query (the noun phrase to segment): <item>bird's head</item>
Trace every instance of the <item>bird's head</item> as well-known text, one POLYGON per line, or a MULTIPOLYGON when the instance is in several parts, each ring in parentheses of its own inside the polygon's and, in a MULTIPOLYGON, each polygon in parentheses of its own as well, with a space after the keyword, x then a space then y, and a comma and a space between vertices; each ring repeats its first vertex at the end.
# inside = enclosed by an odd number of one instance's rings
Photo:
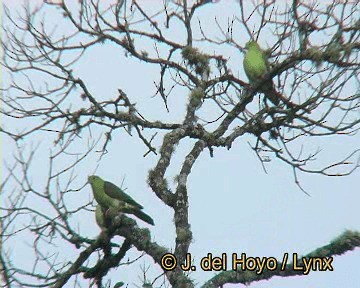
POLYGON ((245 48, 247 50, 253 49, 256 48, 256 49, 260 49, 260 47, 256 41, 252 40, 250 40, 250 41, 246 43, 245 48))
POLYGON ((88 176, 88 183, 92 185, 92 183, 93 185, 96 181, 101 179, 100 177, 95 175, 90 175, 92 176, 88 176))

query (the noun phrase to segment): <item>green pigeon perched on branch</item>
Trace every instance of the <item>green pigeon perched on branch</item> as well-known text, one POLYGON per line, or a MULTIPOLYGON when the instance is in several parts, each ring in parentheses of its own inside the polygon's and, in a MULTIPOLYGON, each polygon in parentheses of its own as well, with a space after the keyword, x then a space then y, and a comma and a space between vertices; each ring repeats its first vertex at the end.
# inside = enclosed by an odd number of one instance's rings
POLYGON ((268 72, 270 71, 270 67, 267 55, 260 47, 256 41, 251 40, 246 44, 245 48, 247 51, 244 57, 243 64, 245 72, 249 80, 251 86, 262 85, 257 89, 261 92, 265 94, 265 97, 269 99, 274 105, 278 105, 282 96, 276 91, 272 80, 268 80, 264 82, 264 78, 267 77, 268 72))
POLYGON ((91 185, 94 197, 100 207, 96 211, 96 219, 99 226, 102 227, 106 226, 105 223, 105 219, 104 215, 107 216, 110 210, 112 215, 114 211, 121 213, 132 214, 150 225, 154 225, 153 219, 148 215, 142 211, 143 206, 139 204, 127 194, 123 190, 112 183, 104 180, 98 176, 93 175, 88 177, 88 181, 91 185))

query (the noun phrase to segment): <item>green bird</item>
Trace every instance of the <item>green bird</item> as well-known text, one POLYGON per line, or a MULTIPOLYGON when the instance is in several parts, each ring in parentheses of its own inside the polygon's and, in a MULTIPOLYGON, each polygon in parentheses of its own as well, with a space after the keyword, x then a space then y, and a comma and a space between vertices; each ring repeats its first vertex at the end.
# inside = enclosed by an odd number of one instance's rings
POLYGON ((108 216, 108 213, 114 214, 114 211, 121 213, 132 214, 150 225, 154 225, 153 219, 148 215, 142 211, 143 206, 138 203, 127 194, 123 190, 112 183, 104 180, 98 176, 94 175, 88 177, 88 181, 91 185, 94 197, 97 202, 101 207, 97 211, 98 216, 96 216, 97 222, 100 227, 105 225, 105 219, 104 215, 108 216))
POLYGON ((273 104, 277 106, 280 102, 281 95, 275 90, 274 83, 270 80, 264 82, 264 78, 268 75, 267 74, 270 70, 270 65, 266 54, 260 47, 256 41, 251 40, 246 44, 245 48, 247 51, 244 57, 243 64, 244 69, 247 76, 249 80, 251 86, 262 85, 257 89, 261 92, 265 94, 265 97, 269 99, 273 104))

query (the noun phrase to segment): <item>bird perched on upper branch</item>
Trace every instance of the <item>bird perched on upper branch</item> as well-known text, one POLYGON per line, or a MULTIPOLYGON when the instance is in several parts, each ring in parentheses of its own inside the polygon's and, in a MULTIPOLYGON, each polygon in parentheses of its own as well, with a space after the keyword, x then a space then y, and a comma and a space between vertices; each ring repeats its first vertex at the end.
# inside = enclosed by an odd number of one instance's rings
POLYGON ((247 51, 244 57, 243 64, 244 69, 247 76, 249 80, 251 86, 261 85, 258 87, 258 91, 264 93, 266 98, 267 98, 275 105, 280 104, 281 94, 276 91, 272 80, 264 80, 267 76, 268 72, 270 71, 270 67, 267 55, 260 47, 256 41, 251 40, 246 44, 245 48, 247 51))
POLYGON ((105 223, 106 213, 111 210, 112 215, 114 210, 119 213, 133 214, 134 215, 145 222, 151 225, 155 225, 153 219, 148 215, 142 211, 143 206, 139 204, 127 194, 120 188, 110 182, 104 180, 98 176, 94 175, 88 177, 88 181, 91 185, 94 197, 97 202, 100 206, 99 209, 97 206, 96 215, 98 224, 102 229, 105 223))

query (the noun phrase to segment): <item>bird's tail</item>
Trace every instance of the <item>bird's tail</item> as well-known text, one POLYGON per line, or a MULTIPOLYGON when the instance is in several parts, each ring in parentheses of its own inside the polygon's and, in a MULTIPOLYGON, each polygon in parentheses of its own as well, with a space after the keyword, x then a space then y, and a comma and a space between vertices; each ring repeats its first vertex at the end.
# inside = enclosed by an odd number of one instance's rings
POLYGON ((278 106, 280 104, 280 100, 282 96, 281 94, 276 91, 274 84, 272 81, 268 81, 262 85, 260 91, 264 93, 266 98, 270 100, 275 106, 278 106))
POLYGON ((152 218, 148 215, 142 211, 137 209, 135 211, 134 209, 130 212, 134 215, 145 222, 151 225, 154 225, 154 222, 152 218))
POLYGON ((280 99, 281 93, 280 95, 277 91, 273 90, 270 90, 272 91, 266 91, 265 95, 267 99, 268 98, 275 106, 277 106, 281 103, 280 102, 281 97, 280 99))
POLYGON ((310 110, 305 107, 302 107, 298 105, 293 103, 280 93, 276 91, 275 87, 273 86, 270 90, 270 87, 268 90, 264 91, 265 97, 271 101, 275 106, 278 106, 281 102, 284 103, 287 108, 297 110, 303 110, 307 113, 310 113, 310 110))

